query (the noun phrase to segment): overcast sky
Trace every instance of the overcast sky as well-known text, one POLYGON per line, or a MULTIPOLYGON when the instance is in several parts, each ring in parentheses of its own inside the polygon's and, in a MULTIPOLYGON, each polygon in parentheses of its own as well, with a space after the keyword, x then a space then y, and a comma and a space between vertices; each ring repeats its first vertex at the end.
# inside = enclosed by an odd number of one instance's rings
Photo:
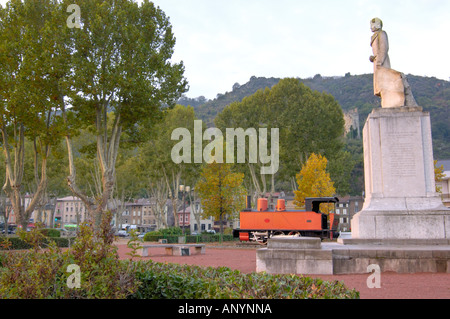
POLYGON ((319 73, 324 76, 373 73, 373 67, 369 60, 371 54, 370 39, 372 34, 369 21, 376 16, 382 19, 390 41, 390 55, 392 67, 406 74, 429 76, 450 80, 450 36, 450 0, 241 0, 154 0, 156 4, 169 16, 177 39, 174 60, 183 60, 191 90, 185 95, 192 97, 203 95, 208 98, 214 98, 216 94, 231 91, 234 83, 245 84, 251 76, 278 77, 311 77, 319 73))
MULTIPOLYGON (((204 96, 209 99, 215 98, 216 94, 231 91, 234 83, 245 84, 251 76, 278 77, 311 77, 319 73, 324 76, 342 76, 348 72, 352 74, 364 74, 374 72, 368 57, 372 54, 370 43, 371 34, 369 21, 376 16, 382 19, 390 41, 390 55, 392 67, 400 72, 450 80, 450 36, 450 0, 170 0, 153 0, 169 16, 177 41, 173 61, 184 61, 190 88, 186 95, 190 97, 204 96)), ((6 0, 0 0, 3 5, 6 0)))

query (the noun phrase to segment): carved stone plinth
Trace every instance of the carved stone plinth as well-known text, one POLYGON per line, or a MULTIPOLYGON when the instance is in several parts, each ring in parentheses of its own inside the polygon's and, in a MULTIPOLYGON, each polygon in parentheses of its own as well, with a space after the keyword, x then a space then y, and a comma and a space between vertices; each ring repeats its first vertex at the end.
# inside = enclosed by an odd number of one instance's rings
POLYGON ((432 147, 430 116, 419 107, 400 107, 402 108, 376 109, 369 115, 363 131, 366 199, 362 211, 355 215, 352 220, 352 238, 362 239, 450 239, 450 210, 445 207, 435 189, 433 152, 432 147))

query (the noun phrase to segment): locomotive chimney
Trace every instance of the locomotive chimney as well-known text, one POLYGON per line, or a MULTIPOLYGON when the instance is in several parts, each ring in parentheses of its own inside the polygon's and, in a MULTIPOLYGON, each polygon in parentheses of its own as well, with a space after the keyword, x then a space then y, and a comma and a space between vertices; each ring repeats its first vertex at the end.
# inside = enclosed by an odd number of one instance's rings
POLYGON ((246 209, 243 211, 251 211, 252 209, 251 196, 247 196, 246 199, 246 209))

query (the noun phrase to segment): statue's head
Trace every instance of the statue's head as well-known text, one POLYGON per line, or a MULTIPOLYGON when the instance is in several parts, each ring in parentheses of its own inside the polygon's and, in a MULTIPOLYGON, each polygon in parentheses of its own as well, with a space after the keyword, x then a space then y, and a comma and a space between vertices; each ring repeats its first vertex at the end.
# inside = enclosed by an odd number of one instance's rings
POLYGON ((383 26, 383 24, 382 20, 378 18, 373 18, 370 23, 372 32, 375 32, 381 30, 383 26))

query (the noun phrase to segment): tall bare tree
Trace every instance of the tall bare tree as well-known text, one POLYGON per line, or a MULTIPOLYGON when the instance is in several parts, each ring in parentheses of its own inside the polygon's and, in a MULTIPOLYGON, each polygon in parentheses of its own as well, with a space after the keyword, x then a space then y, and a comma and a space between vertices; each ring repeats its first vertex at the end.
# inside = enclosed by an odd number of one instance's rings
POLYGON ((166 209, 167 205, 167 201, 169 197, 169 189, 166 181, 164 178, 160 178, 156 182, 149 181, 148 190, 148 195, 150 199, 151 208, 155 216, 158 229, 163 228, 168 228, 167 217, 167 213, 166 209))
MULTIPOLYGON (((173 104, 187 88, 187 82, 183 76, 184 68, 182 63, 171 64, 170 60, 172 56, 175 40, 170 23, 164 12, 147 0, 139 4, 129 0, 81 0, 77 2, 81 10, 81 28, 71 30, 71 37, 73 54, 71 58, 73 69, 69 102, 73 106, 70 111, 80 119, 83 126, 93 125, 93 132, 96 137, 96 151, 101 177, 101 194, 94 200, 82 192, 77 185, 74 158, 70 135, 66 137, 69 158, 70 174, 68 184, 73 193, 83 200, 91 215, 97 220, 105 208, 113 190, 116 176, 116 164, 122 133, 127 132, 130 139, 138 142, 142 136, 139 132, 139 128, 151 126, 154 120, 160 116, 160 111, 164 106, 173 104)), ((66 120, 69 126, 69 110, 65 108, 66 120)))
POLYGON ((62 136, 62 122, 57 113, 58 109, 53 89, 55 76, 62 71, 58 67, 58 61, 55 57, 58 53, 59 48, 56 44, 54 36, 59 28, 55 23, 55 18, 59 13, 56 9, 55 2, 50 0, 36 1, 26 1, 12 0, 7 3, 5 8, 0 8, 0 127, 5 163, 6 178, 2 189, 8 195, 18 223, 25 229, 32 213, 44 196, 47 183, 47 163, 51 147, 55 145, 62 136), (32 151, 34 155, 34 175, 36 184, 28 206, 24 205, 24 195, 25 155, 27 144, 26 139, 32 142, 32 151))

